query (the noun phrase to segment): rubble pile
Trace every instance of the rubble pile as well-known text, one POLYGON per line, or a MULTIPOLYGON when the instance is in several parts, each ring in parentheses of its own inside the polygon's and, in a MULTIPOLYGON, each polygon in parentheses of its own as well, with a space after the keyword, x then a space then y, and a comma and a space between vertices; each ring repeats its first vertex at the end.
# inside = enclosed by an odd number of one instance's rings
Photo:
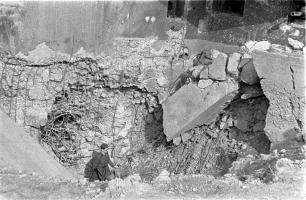
MULTIPOLYGON (((48 143, 60 162, 69 162, 79 166, 81 171, 95 149, 103 142, 110 144, 115 162, 121 165, 126 174, 139 173, 142 178, 146 176, 149 180, 158 175, 160 170, 166 168, 172 173, 182 173, 186 174, 203 173, 218 175, 225 174, 233 161, 248 154, 268 153, 272 148, 282 148, 289 140, 298 150, 303 141, 304 120, 302 114, 305 104, 301 74, 304 72, 301 48, 289 51, 288 47, 272 44, 267 41, 249 41, 241 48, 233 48, 205 49, 200 52, 190 52, 191 47, 185 44, 183 39, 184 29, 177 31, 168 31, 169 39, 163 42, 155 38, 138 39, 117 38, 114 43, 114 51, 112 55, 103 55, 93 56, 82 48, 72 56, 54 51, 43 43, 38 46, 26 56, 21 53, 15 56, 1 53, 2 59, 0 64, 1 78, 1 105, 6 113, 31 134, 41 139, 42 143, 48 143), (50 138, 61 142, 50 142, 50 138), (284 70, 279 71, 278 65, 284 70), (284 80, 289 84, 280 83, 284 80)), ((287 145, 289 150, 293 145, 287 145)))

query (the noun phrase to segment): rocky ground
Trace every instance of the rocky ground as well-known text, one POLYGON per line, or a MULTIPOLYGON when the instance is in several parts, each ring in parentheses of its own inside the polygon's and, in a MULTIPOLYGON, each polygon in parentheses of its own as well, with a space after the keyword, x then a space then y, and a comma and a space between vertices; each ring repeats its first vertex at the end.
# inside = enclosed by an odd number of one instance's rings
POLYGON ((104 182, 87 183, 83 178, 78 181, 68 181, 57 179, 49 179, 33 174, 26 174, 21 171, 13 171, 2 168, 0 172, 1 187, 0 194, 1 199, 69 199, 171 199, 303 199, 306 197, 304 185, 305 171, 306 164, 305 160, 292 161, 286 158, 279 156, 263 155, 259 158, 248 158, 254 162, 263 164, 270 163, 269 167, 274 169, 264 175, 271 178, 265 184, 261 178, 255 175, 266 168, 263 165, 255 167, 251 167, 246 164, 246 160, 240 160, 235 162, 232 172, 227 174, 221 178, 217 178, 207 175, 169 175, 168 171, 163 171, 157 178, 150 182, 144 180, 137 174, 131 175, 124 179, 116 178, 108 183, 104 182), (249 172, 245 171, 241 173, 246 166, 248 166, 249 172), (242 180, 242 173, 244 178, 242 180))

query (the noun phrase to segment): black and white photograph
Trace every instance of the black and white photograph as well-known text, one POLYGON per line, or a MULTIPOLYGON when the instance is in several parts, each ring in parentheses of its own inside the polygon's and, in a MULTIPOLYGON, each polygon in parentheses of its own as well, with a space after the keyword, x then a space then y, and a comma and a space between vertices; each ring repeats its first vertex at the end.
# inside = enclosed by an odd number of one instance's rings
POLYGON ((306 0, 13 0, 0 1, 0 200, 216 200, 306 200, 306 166, 305 91, 306 44, 305 32, 306 0))

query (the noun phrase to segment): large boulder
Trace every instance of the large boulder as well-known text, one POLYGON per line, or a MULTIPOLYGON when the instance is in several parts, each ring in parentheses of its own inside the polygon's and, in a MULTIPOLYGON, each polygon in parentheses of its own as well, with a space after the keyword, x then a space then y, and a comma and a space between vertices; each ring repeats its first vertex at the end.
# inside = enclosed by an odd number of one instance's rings
POLYGON ((305 58, 301 56, 297 57, 293 56, 289 56, 284 54, 263 52, 259 51, 255 51, 252 53, 254 66, 259 77, 262 88, 265 95, 268 99, 270 104, 267 113, 265 131, 273 145, 292 139, 300 138, 302 133, 305 133, 304 115, 305 105, 305 79, 304 74, 305 70, 304 68, 305 58))

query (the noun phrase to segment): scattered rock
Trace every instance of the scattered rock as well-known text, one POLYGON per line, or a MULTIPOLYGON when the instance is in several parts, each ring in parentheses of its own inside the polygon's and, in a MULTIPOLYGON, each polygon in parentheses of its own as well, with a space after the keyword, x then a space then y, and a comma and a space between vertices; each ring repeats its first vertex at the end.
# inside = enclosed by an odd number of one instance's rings
POLYGON ((207 80, 200 80, 198 84, 198 87, 203 89, 204 88, 205 88, 213 83, 213 81, 209 79, 207 80))
POLYGON ((236 53, 231 54, 228 61, 227 67, 227 71, 231 74, 237 76, 238 76, 239 73, 238 68, 239 63, 241 58, 241 55, 242 54, 234 52, 236 53))
POLYGON ((214 80, 218 80, 222 81, 226 80, 226 73, 225 71, 227 59, 227 55, 222 53, 219 53, 217 57, 214 59, 212 64, 210 66, 209 64, 208 77, 214 80))
POLYGON ((298 50, 303 48, 304 46, 305 45, 301 42, 297 40, 291 39, 293 38, 288 38, 288 42, 293 48, 298 50))
POLYGON ((150 16, 146 16, 145 19, 146 22, 148 23, 150 19, 150 16))
POLYGON ((245 63, 242 68, 242 70, 240 76, 241 80, 245 83, 250 84, 248 85, 253 85, 258 82, 259 82, 259 78, 255 69, 253 63, 252 59, 247 59, 249 60, 243 60, 243 63, 241 64, 245 63))

